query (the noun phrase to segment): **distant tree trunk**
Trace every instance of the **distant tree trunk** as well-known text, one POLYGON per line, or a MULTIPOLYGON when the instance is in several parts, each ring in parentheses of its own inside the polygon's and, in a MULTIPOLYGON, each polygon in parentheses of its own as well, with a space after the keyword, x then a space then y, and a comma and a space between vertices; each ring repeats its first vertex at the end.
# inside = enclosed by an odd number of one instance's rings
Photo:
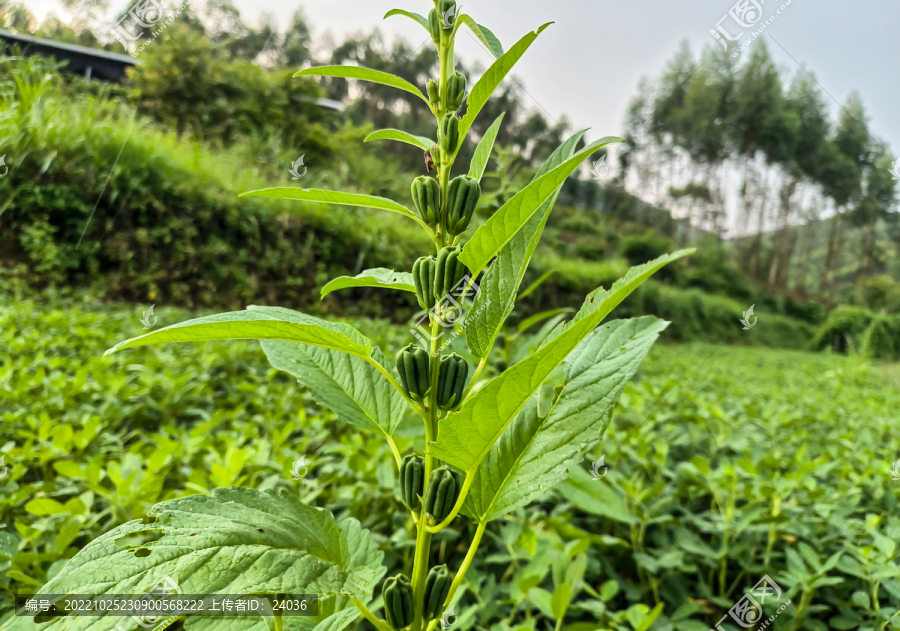
POLYGON ((877 243, 877 231, 878 219, 874 218, 870 224, 865 237, 861 241, 863 249, 862 256, 864 263, 863 268, 866 274, 870 275, 875 273, 875 251, 877 243))
POLYGON ((760 276, 759 264, 760 266, 762 243, 768 197, 768 171, 763 172, 762 198, 758 213, 756 237, 753 242, 751 250, 751 256, 749 262, 748 267, 754 279, 759 280, 760 276))
MULTIPOLYGON (((819 210, 812 210, 812 217, 808 217, 803 229, 802 238, 803 244, 801 248, 800 261, 794 283, 794 289, 806 295, 806 280, 809 268, 808 259, 811 255, 815 240, 816 234, 815 227, 819 224, 813 223, 819 216, 819 210)), ((824 203, 824 199, 821 193, 817 191, 814 195, 813 208, 820 209, 824 203)))
POLYGON ((829 234, 825 260, 823 266, 820 280, 819 293, 824 293, 829 285, 832 266, 833 266, 837 250, 837 234, 842 224, 842 212, 840 208, 836 208, 836 212, 832 217, 830 234, 829 234))
POLYGON ((784 288, 789 279, 790 263, 799 240, 799 229, 789 228, 785 240, 785 248, 782 254, 780 266, 775 280, 777 288, 784 288))
POLYGON ((796 191, 797 180, 789 175, 785 175, 785 182, 780 191, 781 202, 779 209, 778 228, 773 238, 773 254, 768 276, 768 286, 773 289, 778 278, 780 261, 790 261, 785 258, 785 251, 790 238, 788 226, 791 209, 791 199, 796 191))

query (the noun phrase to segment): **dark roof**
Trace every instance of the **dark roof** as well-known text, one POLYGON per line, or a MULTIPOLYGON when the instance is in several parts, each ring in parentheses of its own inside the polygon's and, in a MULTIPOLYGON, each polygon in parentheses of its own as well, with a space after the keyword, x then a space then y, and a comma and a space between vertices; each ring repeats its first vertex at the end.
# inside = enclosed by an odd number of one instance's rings
POLYGON ((123 81, 128 68, 140 63, 138 59, 129 56, 81 46, 68 44, 21 34, 16 34, 0 29, 0 39, 5 40, 4 50, 8 55, 12 46, 17 44, 25 55, 39 54, 52 57, 60 62, 67 62, 64 71, 76 73, 86 77, 115 82, 123 81))

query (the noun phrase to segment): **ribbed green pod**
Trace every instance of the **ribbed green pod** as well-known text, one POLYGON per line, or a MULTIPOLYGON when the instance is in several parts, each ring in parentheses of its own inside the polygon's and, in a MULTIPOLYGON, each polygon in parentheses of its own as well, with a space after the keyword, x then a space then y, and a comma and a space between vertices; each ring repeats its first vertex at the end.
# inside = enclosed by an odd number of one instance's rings
POLYGON ((448 410, 458 406, 461 401, 463 392, 467 384, 469 366, 464 359, 453 352, 451 355, 443 357, 440 362, 439 374, 437 388, 437 404, 440 409, 448 410))
POLYGON ((424 606, 423 614, 426 620, 436 618, 441 615, 445 601, 452 583, 452 578, 446 565, 442 565, 432 567, 427 574, 425 585, 424 606))
POLYGON ((459 496, 461 483, 456 475, 447 466, 432 471, 424 499, 424 506, 425 512, 433 517, 435 523, 440 523, 450 514, 459 496))
POLYGON ((411 188, 412 197, 417 211, 423 222, 433 229, 436 227, 439 222, 441 209, 441 196, 440 185, 435 178, 424 176, 414 178, 411 188))
POLYGON ((424 495, 424 459, 413 454, 407 456, 402 460, 400 468, 400 480, 401 498, 404 504, 411 510, 417 510, 421 503, 419 497, 424 495))
POLYGON ((436 44, 440 43, 441 32, 442 28, 441 18, 435 9, 433 9, 428 13, 429 31, 433 40, 436 44))
POLYGON ((457 4, 456 0, 438 0, 437 6, 437 10, 439 14, 442 28, 449 33, 456 20, 457 15, 457 10, 452 10, 457 4))
POLYGON ((399 373, 402 386, 407 395, 415 401, 423 401, 430 388, 429 356, 425 350, 411 343, 399 351, 397 355, 397 369, 399 373))
POLYGON ((477 179, 464 175, 455 178, 451 181, 448 188, 445 224, 449 233, 454 236, 461 234, 468 228, 481 194, 480 184, 477 179))
POLYGON ((454 112, 447 112, 441 119, 440 130, 441 128, 441 147, 443 151, 449 154, 456 150, 459 140, 459 119, 454 112))
POLYGON ((426 86, 427 90, 427 95, 429 100, 431 104, 435 109, 439 109, 440 104, 440 100, 439 85, 434 79, 428 81, 426 86))
POLYGON ((455 72, 448 77, 448 109, 452 111, 458 110, 462 104, 466 93, 467 81, 465 75, 455 72))
MULTIPOLYGON (((469 272, 464 264, 459 261, 461 250, 458 246, 442 248, 437 255, 434 288, 434 297, 437 302, 441 301, 443 297, 451 293, 451 291, 463 278, 469 272)), ((453 296, 455 300, 459 296, 453 296)))
POLYGON ((391 627, 398 630, 410 625, 413 621, 415 608, 412 588, 409 579, 402 573, 386 580, 383 587, 383 596, 385 616, 386 620, 391 627))
POLYGON ((434 257, 427 256, 417 259, 413 267, 413 272, 414 284, 418 301, 422 309, 431 310, 435 304, 434 291, 434 286, 436 274, 436 262, 434 257))

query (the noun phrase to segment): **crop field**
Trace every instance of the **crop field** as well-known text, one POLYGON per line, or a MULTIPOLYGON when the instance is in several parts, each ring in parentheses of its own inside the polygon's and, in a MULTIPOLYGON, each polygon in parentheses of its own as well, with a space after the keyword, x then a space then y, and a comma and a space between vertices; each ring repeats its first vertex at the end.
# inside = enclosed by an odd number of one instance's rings
MULTIPOLYGON (((900 402, 892 366, 872 367, 852 358, 775 349, 692 344, 656 346, 624 392, 600 446, 568 465, 568 477, 530 506, 488 526, 481 552, 466 575, 464 603, 457 610, 460 628, 543 629, 561 623, 563 629, 638 629, 645 620, 655 629, 706 630, 765 575, 771 578, 792 602, 775 620, 774 628, 869 629, 892 627, 900 597, 896 548, 900 528, 892 464, 900 450, 894 423, 900 402), (571 599, 558 616, 561 590, 571 599)), ((342 517, 353 516, 374 535, 389 574, 409 563, 416 535, 408 514, 400 510, 397 475, 387 445, 337 420, 288 375, 271 368, 256 342, 165 345, 102 357, 115 342, 141 333, 140 312, 130 305, 105 305, 46 293, 5 299, 0 310, 3 356, 0 366, 0 447, 6 454, 6 475, 0 481, 0 520, 16 529, 0 533, 0 587, 4 600, 0 620, 9 615, 14 594, 43 586, 83 545, 120 524, 142 517, 157 502, 231 486, 281 490, 342 517), (303 457, 307 470, 297 481, 291 465, 303 457)), ((441 563, 459 564, 470 534, 450 527, 435 535, 441 563)), ((370 320, 365 327, 389 355, 408 342, 408 329, 370 320)), ((407 419, 394 436, 400 451, 425 448, 422 428, 407 419)), ((166 308, 157 312, 161 323, 181 321, 184 313, 166 308)), ((285 618, 285 628, 307 628, 309 618, 285 618)), ((258 620, 240 628, 267 628, 258 620)))

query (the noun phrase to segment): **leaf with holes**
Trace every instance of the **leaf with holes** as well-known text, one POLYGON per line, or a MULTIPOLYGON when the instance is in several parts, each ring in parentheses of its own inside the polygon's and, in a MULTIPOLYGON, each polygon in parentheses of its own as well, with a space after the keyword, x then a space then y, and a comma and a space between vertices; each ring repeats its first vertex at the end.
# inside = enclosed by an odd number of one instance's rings
MULTIPOLYGON (((87 544, 39 593, 46 594, 145 594, 166 576, 186 594, 246 593, 250 594, 313 593, 322 597, 344 591, 367 602, 381 573, 380 560, 368 552, 378 548, 356 524, 338 523, 329 511, 308 506, 289 493, 237 488, 218 489, 210 496, 191 496, 167 501, 153 507, 145 519, 131 521, 115 528, 87 544), (371 566, 359 565, 360 549, 371 566), (143 535, 142 543, 131 543, 143 535)), ((127 631, 140 628, 131 617, 81 617, 64 619, 67 631, 107 631, 121 623, 127 631)))

